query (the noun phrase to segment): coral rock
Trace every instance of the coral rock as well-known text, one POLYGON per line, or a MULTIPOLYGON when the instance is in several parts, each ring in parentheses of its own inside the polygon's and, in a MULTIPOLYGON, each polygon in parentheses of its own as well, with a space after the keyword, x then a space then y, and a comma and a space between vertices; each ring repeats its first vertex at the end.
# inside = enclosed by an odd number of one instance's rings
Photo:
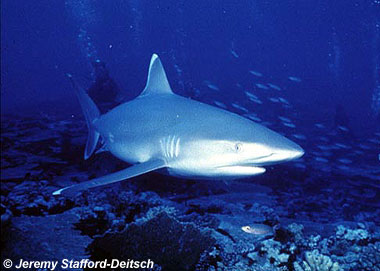
POLYGON ((305 255, 305 260, 307 261, 303 261, 301 265, 295 261, 294 266, 295 271, 337 271, 342 270, 337 262, 333 262, 330 257, 320 254, 318 250, 314 250, 311 252, 306 252, 305 255))
POLYGON ((122 232, 112 233, 108 233, 101 237, 95 239, 89 247, 94 260, 108 258, 131 258, 139 260, 146 259, 150 259, 157 263, 165 270, 173 270, 177 271, 184 270, 190 270, 195 267, 202 252, 211 247, 215 242, 209 233, 200 231, 193 223, 181 223, 169 215, 165 211, 160 213, 149 217, 149 219, 142 219, 134 223, 129 224, 122 232))

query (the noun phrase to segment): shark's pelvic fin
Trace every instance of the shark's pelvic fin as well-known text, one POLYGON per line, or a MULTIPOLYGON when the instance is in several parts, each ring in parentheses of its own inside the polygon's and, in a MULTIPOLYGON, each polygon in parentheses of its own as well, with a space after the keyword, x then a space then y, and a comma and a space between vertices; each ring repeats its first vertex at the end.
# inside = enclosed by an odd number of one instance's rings
POLYGON ((117 182, 137 176, 158 169, 166 167, 166 163, 162 160, 153 160, 138 164, 137 164, 117 172, 104 176, 97 178, 78 184, 66 187, 53 192, 53 195, 60 195, 62 194, 67 195, 71 195, 74 193, 90 188, 100 186, 117 182))
POLYGON ((71 82, 74 88, 82 109, 83 113, 85 117, 88 130, 88 136, 86 145, 85 149, 84 158, 86 160, 91 156, 95 149, 99 138, 99 134, 94 127, 93 122, 100 117, 100 112, 95 104, 83 89, 77 85, 73 78, 71 74, 67 74, 67 75, 71 82))
POLYGON ((103 144, 95 153, 95 154, 99 154, 100 153, 109 151, 106 144, 103 144))
POLYGON ((154 94, 171 94, 173 93, 169 84, 165 71, 159 58, 157 54, 153 54, 150 63, 147 81, 144 91, 139 95, 142 96, 154 94))

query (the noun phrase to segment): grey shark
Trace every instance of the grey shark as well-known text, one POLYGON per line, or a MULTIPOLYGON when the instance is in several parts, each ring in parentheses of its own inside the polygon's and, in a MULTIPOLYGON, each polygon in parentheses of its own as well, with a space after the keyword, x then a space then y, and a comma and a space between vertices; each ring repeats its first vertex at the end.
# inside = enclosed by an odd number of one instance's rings
POLYGON ((235 114, 173 93, 158 55, 154 54, 151 59, 146 87, 137 98, 116 107, 104 115, 100 115, 99 110, 84 90, 73 83, 86 120, 89 132, 84 156, 85 160, 92 155, 96 148, 99 137, 103 138, 104 148, 118 158, 133 165, 123 170, 61 189, 54 192, 55 195, 70 193, 131 178, 149 172, 160 169, 166 169, 167 173, 173 176, 188 178, 205 179, 222 179, 246 177, 264 173, 265 169, 263 166, 292 160, 301 157, 304 153, 303 149, 295 143, 275 132, 259 124, 235 114))

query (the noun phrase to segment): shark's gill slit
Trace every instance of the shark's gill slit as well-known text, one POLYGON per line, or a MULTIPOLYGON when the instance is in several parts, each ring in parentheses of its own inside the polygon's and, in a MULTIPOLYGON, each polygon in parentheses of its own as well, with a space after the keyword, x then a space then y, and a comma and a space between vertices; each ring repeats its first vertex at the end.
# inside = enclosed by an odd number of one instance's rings
POLYGON ((179 136, 176 140, 175 151, 175 157, 178 157, 179 156, 180 148, 180 138, 179 136))

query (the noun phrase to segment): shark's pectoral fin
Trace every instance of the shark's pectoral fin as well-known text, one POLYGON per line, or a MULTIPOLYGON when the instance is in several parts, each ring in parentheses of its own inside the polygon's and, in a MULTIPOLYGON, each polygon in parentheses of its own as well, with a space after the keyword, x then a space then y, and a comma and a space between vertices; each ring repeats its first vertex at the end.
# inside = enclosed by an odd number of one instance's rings
POLYGON ((162 160, 151 160, 146 162, 138 164, 132 166, 117 172, 104 176, 97 178, 78 184, 66 187, 53 192, 53 195, 70 194, 83 190, 94 187, 100 186, 117 182, 137 176, 158 169, 166 167, 166 163, 162 160))

